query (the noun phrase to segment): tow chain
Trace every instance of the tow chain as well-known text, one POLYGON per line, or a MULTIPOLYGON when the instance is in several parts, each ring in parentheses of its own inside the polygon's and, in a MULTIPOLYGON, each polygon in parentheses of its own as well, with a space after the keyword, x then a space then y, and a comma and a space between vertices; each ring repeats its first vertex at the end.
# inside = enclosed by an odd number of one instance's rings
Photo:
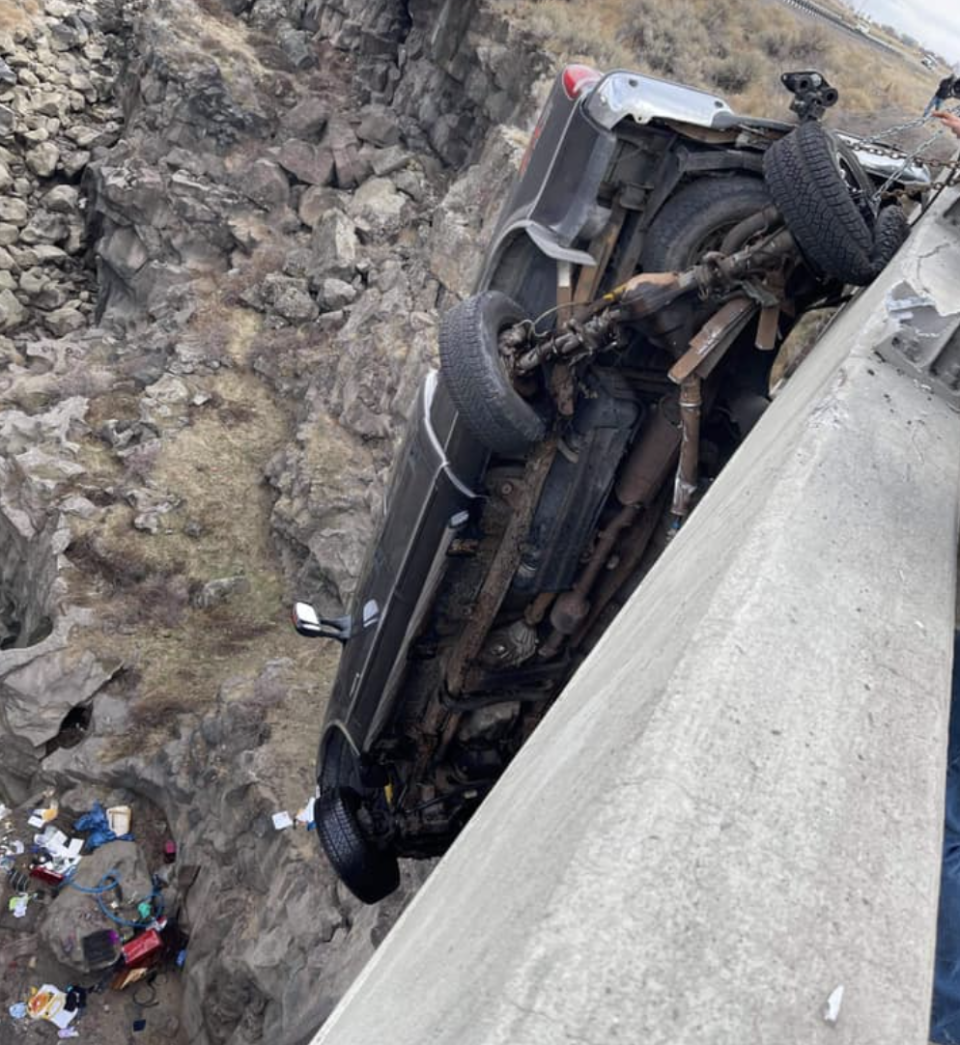
MULTIPOLYGON (((938 160, 923 157, 923 153, 943 134, 943 128, 938 126, 935 133, 911 152, 892 145, 886 146, 875 140, 925 125, 932 117, 925 115, 918 118, 880 132, 870 142, 858 141, 853 147, 858 151, 880 156, 902 162, 900 166, 875 193, 874 198, 888 200, 893 199, 900 200, 911 195, 911 190, 904 188, 890 190, 890 186, 894 184, 905 170, 917 161, 932 169, 948 172, 942 181, 932 183, 928 191, 939 191, 958 182, 960 173, 960 159, 950 160, 938 160)), ((960 106, 948 110, 955 115, 960 114, 960 106)))

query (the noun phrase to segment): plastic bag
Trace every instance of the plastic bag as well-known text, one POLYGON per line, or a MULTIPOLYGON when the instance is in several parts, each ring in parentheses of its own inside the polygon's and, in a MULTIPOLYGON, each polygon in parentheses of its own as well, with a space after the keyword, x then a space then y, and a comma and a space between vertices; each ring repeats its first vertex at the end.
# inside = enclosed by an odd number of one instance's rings
POLYGON ((95 802, 91 810, 79 817, 74 824, 74 830, 82 832, 91 832, 86 841, 86 851, 92 851, 109 842, 116 841, 134 841, 133 833, 127 833, 119 836, 111 830, 105 809, 99 802, 95 802))

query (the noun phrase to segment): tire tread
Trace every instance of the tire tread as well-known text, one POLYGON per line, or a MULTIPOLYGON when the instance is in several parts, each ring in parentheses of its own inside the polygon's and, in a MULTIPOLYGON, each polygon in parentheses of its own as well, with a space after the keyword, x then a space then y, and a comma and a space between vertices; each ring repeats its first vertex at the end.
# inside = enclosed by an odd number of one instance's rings
POLYGON ((826 130, 814 121, 800 125, 769 148, 764 159, 764 177, 773 199, 807 259, 823 274, 849 284, 866 285, 878 275, 905 237, 907 224, 894 219, 878 220, 878 229, 870 227, 858 208, 836 166, 836 145, 826 130))
POLYGON ((490 450, 506 456, 522 456, 545 435, 546 426, 542 417, 511 386, 499 358, 497 335, 505 326, 520 322, 525 318, 519 307, 501 292, 489 291, 469 298, 450 309, 441 319, 439 337, 441 372, 454 404, 474 436, 490 450))
POLYGON ((335 871, 354 895, 366 904, 376 903, 395 890, 399 883, 399 867, 396 857, 391 853, 379 850, 362 835, 354 812, 361 798, 356 793, 344 788, 334 788, 322 793, 316 804, 316 828, 321 845, 335 871))

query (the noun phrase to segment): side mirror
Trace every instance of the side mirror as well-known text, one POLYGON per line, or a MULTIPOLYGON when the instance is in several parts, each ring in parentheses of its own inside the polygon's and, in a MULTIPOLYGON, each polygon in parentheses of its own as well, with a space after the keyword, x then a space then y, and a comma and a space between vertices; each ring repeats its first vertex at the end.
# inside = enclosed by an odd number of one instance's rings
POLYGON ((316 611, 310 604, 299 602, 294 605, 292 617, 295 628, 300 635, 310 638, 329 638, 345 644, 351 637, 353 629, 353 619, 349 616, 331 619, 319 617, 316 611))

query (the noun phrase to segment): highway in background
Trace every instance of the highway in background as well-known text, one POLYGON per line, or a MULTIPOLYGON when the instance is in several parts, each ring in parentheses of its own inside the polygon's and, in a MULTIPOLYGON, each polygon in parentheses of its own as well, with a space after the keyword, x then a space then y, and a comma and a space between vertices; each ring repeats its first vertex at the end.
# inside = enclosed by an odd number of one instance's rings
POLYGON ((870 44, 879 49, 899 57, 910 60, 910 56, 903 51, 849 24, 833 12, 818 5, 810 0, 779 0, 785 5, 798 10, 812 17, 828 23, 846 32, 857 39, 870 44))

